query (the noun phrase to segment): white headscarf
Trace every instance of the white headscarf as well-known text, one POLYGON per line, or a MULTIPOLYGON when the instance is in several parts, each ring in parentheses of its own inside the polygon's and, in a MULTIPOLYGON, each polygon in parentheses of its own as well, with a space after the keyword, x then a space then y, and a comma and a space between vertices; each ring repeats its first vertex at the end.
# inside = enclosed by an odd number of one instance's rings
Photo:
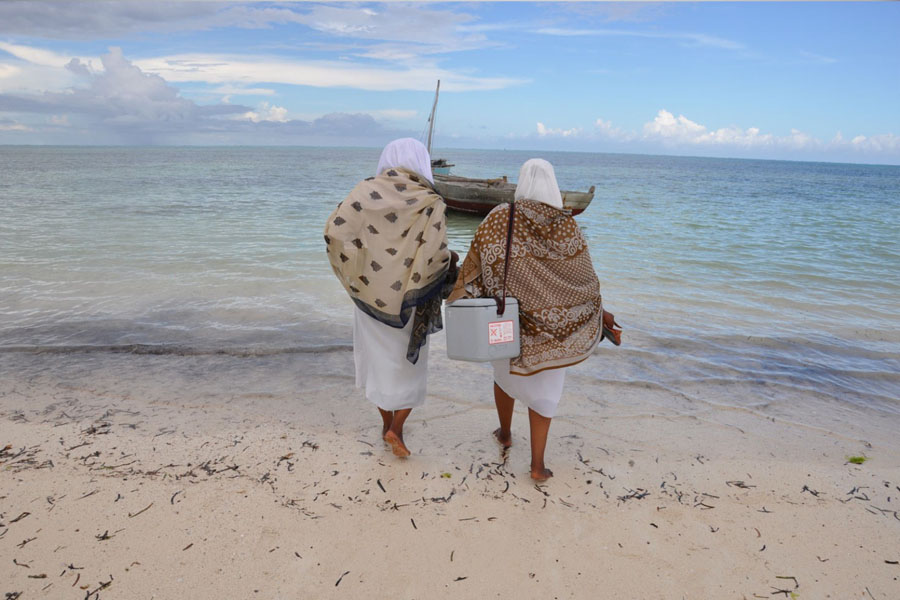
POLYGON ((552 165, 544 159, 530 159, 524 163, 521 168, 514 197, 515 200, 526 199, 537 201, 558 209, 563 209, 562 198, 552 165))
POLYGON ((383 150, 379 160, 376 175, 379 175, 389 168, 406 168, 424 177, 434 184, 429 153, 424 145, 418 140, 411 138, 402 138, 390 142, 383 150))

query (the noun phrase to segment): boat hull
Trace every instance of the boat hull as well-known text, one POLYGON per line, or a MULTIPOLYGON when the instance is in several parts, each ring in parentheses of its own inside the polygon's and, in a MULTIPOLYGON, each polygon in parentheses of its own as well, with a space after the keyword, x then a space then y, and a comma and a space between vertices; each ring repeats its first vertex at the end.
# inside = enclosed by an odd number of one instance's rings
MULTIPOLYGON (((443 198, 448 208, 461 212, 478 215, 485 215, 500 203, 513 201, 516 188, 515 184, 509 183, 505 177, 496 179, 475 179, 435 173, 434 177, 436 190, 443 198)), ((564 208, 571 211, 573 215, 579 214, 587 208, 593 198, 594 190, 593 185, 588 192, 566 191, 561 191, 564 208)))

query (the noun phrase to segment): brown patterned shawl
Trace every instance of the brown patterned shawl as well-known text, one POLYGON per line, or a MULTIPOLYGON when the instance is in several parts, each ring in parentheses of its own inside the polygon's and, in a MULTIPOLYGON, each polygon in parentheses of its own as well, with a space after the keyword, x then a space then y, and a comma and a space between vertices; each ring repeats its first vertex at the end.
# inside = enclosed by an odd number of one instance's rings
MULTIPOLYGON (((570 366, 586 359, 600 339, 602 306, 599 281, 591 263, 587 243, 577 224, 568 212, 531 200, 516 200, 513 238, 506 294, 518 298, 521 332, 521 355, 510 360, 510 374, 530 375, 546 369, 570 366)), ((463 297, 484 297, 499 296, 502 288, 509 212, 509 204, 502 204, 492 210, 479 226, 448 302, 463 297)))
POLYGON ((360 182, 337 207, 326 222, 325 239, 329 260, 336 275, 359 310, 392 327, 403 328, 414 313, 414 324, 407 355, 409 361, 415 363, 426 336, 442 329, 440 305, 455 280, 456 273, 449 274, 450 252, 447 245, 444 202, 426 179, 406 169, 396 168, 360 182))

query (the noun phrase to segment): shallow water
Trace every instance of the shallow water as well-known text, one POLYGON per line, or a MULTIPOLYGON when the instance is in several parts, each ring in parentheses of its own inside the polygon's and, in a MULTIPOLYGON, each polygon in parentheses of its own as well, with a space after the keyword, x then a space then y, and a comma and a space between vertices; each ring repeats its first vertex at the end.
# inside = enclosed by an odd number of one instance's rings
MULTIPOLYGON (((768 402, 829 400, 900 415, 900 167, 574 153, 547 153, 563 189, 596 187, 595 200, 578 219, 588 238, 606 303, 626 330, 626 346, 606 353, 596 379, 617 378, 685 392, 706 383, 757 382, 771 392, 768 402)), ((1 147, 0 166, 0 351, 55 350, 131 351, 186 355, 210 352, 241 355, 299 353, 350 345, 350 304, 332 274, 321 237, 326 217, 357 181, 373 173, 378 149, 304 148, 121 148, 1 147)), ((471 176, 516 176, 520 164, 536 153, 455 150, 438 153, 455 163, 454 173, 471 176)), ((447 220, 451 247, 463 254, 479 219, 453 214, 447 220)), ((742 406, 756 400, 740 396, 721 400, 742 406)))

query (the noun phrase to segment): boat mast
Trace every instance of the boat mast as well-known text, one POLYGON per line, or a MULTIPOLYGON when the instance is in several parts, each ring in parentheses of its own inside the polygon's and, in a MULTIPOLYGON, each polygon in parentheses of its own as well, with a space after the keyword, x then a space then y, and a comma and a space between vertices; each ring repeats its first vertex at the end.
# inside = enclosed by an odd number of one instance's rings
POLYGON ((438 80, 436 90, 434 101, 432 109, 430 116, 428 120, 429 126, 427 141, 426 146, 430 157, 432 146, 432 140, 436 107, 438 100, 440 85, 440 80, 438 80))

